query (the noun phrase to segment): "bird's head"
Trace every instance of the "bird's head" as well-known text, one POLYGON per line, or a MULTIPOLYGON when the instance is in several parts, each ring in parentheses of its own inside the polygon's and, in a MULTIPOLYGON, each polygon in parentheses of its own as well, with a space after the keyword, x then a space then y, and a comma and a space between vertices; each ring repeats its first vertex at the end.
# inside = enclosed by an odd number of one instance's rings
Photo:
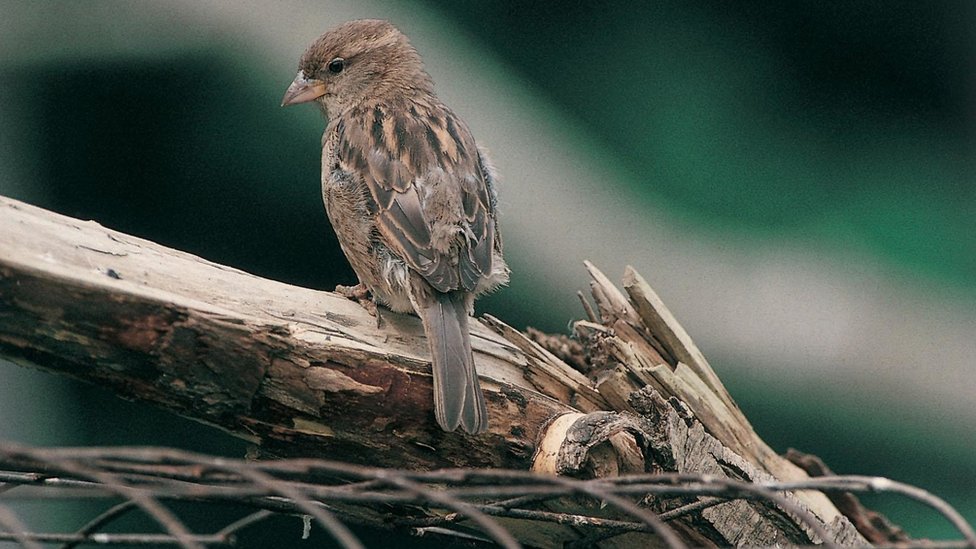
POLYGON ((300 59, 298 74, 284 95, 282 106, 317 101, 328 116, 337 116, 349 108, 371 100, 382 101, 410 93, 432 93, 432 81, 423 68, 420 56, 401 32, 388 22, 380 20, 356 20, 345 23, 326 32, 309 46, 300 59))

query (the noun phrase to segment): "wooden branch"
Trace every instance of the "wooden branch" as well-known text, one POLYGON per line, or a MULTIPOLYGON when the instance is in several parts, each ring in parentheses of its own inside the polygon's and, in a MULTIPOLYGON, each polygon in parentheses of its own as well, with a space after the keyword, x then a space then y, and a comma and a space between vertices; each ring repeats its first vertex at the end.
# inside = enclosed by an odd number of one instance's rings
MULTIPOLYGON (((379 323, 358 304, 335 294, 281 284, 124 234, 0 196, 0 356, 101 385, 126 398, 150 402, 251 441, 269 455, 321 457, 397 468, 426 469, 445 466, 527 468, 552 474, 596 477, 654 470, 701 472, 744 479, 802 479, 805 473, 774 453, 756 434, 694 343, 643 279, 630 268, 624 276, 625 295, 589 263, 597 318, 576 323, 576 340, 563 345, 557 336, 526 335, 492 317, 472 322, 473 346, 489 409, 490 432, 481 436, 442 432, 433 420, 430 368, 422 330, 417 318, 382 311, 379 323), (571 353, 575 368, 556 356, 571 353)), ((781 509, 770 518, 769 504, 738 501, 691 514, 682 522, 687 539, 722 544, 805 543, 819 540, 817 533, 781 509)), ((840 541, 862 541, 846 519, 819 492, 801 492, 790 496, 840 541)), ((535 527, 525 536, 567 540, 578 538, 570 526, 554 526, 543 534, 535 527)), ((617 537, 611 546, 628 545, 635 533, 617 537)))
POLYGON ((513 344, 478 322, 472 323, 473 341, 491 416, 491 434, 480 438, 442 432, 432 420, 431 379, 424 335, 417 318, 382 311, 381 325, 358 304, 331 293, 293 287, 226 267, 88 222, 72 219, 4 198, 0 203, 0 342, 0 353, 10 359, 96 383, 126 397, 155 403, 180 414, 215 426, 256 443, 272 455, 333 457, 401 467, 482 466, 527 468, 540 427, 550 418, 571 408, 559 401, 572 393, 578 409, 590 411, 607 407, 583 376, 562 364, 549 364, 546 352, 527 339, 513 344))

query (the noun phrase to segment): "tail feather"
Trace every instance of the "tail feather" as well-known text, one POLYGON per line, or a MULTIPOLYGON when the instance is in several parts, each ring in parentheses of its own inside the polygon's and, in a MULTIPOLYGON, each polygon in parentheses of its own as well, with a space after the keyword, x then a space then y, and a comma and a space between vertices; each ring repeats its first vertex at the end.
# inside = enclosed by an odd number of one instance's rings
POLYGON ((443 293, 434 291, 429 303, 423 304, 417 311, 422 320, 428 340, 432 359, 435 414, 438 424, 446 431, 454 431, 459 425, 466 431, 473 434, 485 432, 488 426, 486 406, 476 372, 468 328, 468 318, 465 292, 451 292, 443 293))

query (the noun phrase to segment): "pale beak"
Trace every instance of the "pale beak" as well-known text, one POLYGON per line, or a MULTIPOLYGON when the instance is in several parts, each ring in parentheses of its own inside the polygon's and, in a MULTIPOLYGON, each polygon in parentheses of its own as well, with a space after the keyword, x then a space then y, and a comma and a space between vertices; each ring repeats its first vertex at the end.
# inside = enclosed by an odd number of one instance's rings
POLYGON ((309 102, 317 99, 325 94, 326 90, 325 83, 320 80, 305 77, 303 71, 299 71, 296 77, 289 87, 284 95, 281 106, 287 106, 309 102))

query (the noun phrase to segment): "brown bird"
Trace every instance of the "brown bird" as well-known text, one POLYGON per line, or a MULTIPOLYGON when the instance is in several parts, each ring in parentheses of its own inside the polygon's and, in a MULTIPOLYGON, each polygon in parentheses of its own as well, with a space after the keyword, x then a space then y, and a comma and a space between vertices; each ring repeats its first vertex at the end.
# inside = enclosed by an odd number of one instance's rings
POLYGON ((322 189, 326 210, 344 252, 364 288, 370 291, 375 301, 397 312, 415 312, 421 319, 428 340, 433 368, 434 408, 437 421, 446 432, 461 427, 469 433, 483 433, 488 427, 487 412, 472 354, 468 323, 476 296, 508 282, 509 270, 504 260, 496 215, 495 174, 484 151, 478 148, 466 124, 436 97, 431 77, 423 69, 421 57, 399 30, 384 20, 356 20, 334 27, 312 43, 301 57, 298 74, 284 95, 282 106, 316 101, 328 121, 322 140, 322 189))

